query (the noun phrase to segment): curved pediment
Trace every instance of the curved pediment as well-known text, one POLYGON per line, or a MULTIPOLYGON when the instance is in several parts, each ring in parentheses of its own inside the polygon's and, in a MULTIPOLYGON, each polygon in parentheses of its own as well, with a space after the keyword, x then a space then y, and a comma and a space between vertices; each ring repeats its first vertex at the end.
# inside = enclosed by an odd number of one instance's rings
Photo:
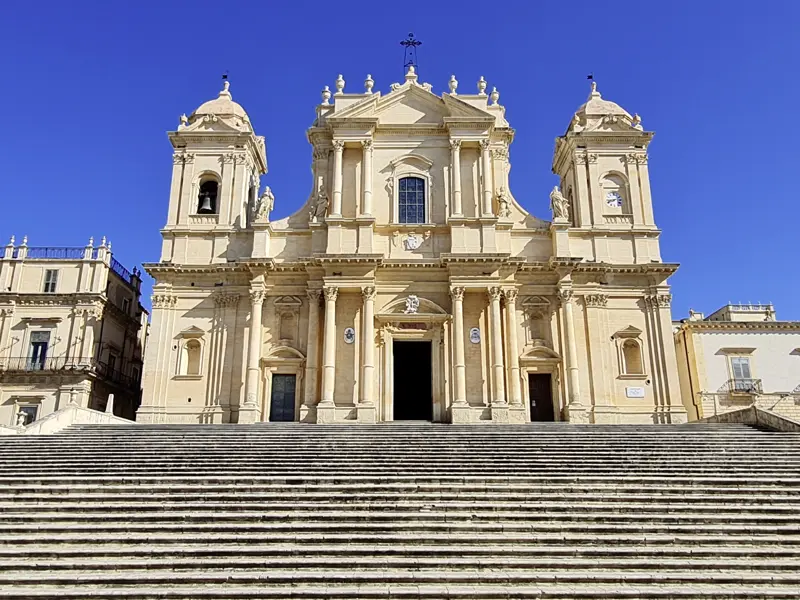
POLYGON ((551 361, 556 360, 560 362, 561 358, 559 354, 547 346, 545 344, 543 340, 534 340, 534 344, 530 347, 526 349, 520 357, 520 361, 529 360, 546 360, 551 361))
POLYGON ((271 349, 269 353, 263 360, 278 359, 296 359, 305 360, 305 356, 298 350, 289 346, 281 345, 283 346, 277 346, 271 349))
POLYGON ((448 315, 449 313, 433 301, 414 295, 410 295, 405 297, 397 299, 385 305, 381 312, 384 314, 412 314, 435 315, 448 315), (415 308, 415 298, 417 303, 415 308))

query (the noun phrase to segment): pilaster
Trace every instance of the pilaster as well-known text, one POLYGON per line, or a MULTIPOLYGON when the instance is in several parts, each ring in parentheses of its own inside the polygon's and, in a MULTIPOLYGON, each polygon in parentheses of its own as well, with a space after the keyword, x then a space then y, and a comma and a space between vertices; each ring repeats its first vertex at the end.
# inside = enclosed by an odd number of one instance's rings
POLYGON ((561 302, 564 315, 564 328, 567 354, 566 359, 566 369, 568 376, 568 404, 566 408, 567 418, 570 422, 579 423, 589 423, 589 417, 587 408, 581 400, 579 377, 579 369, 577 363, 577 350, 573 309, 574 305, 574 296, 571 286, 561 284, 558 289, 558 297, 561 302))

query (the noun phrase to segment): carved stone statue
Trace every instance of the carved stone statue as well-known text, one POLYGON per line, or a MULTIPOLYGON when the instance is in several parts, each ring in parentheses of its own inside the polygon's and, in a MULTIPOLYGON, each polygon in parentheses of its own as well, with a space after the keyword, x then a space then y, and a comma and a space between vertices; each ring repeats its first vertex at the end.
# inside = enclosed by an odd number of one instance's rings
POLYGON ((324 218, 327 212, 329 201, 324 189, 323 184, 320 182, 314 203, 309 214, 311 221, 316 222, 324 218))
POLYGON ((507 194, 504 187, 501 187, 497 195, 498 209, 498 216, 502 218, 508 218, 511 214, 510 205, 507 194))
POLYGON ((570 204, 569 200, 565 198, 557 186, 554 187, 550 194, 551 208, 553 215, 555 221, 560 221, 564 222, 569 220, 570 204))
POLYGON ((274 206, 274 196, 269 186, 267 186, 262 194, 257 200, 254 210, 254 222, 269 222, 269 216, 274 206))
POLYGON ((26 414, 21 411, 17 413, 16 419, 16 423, 17 427, 24 427, 26 424, 26 414))

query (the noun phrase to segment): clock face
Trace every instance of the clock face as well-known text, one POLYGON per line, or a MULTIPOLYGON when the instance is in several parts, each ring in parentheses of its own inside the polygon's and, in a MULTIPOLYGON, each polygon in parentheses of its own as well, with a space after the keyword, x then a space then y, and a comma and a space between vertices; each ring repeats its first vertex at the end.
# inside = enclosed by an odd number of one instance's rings
POLYGON ((606 202, 609 207, 620 208, 622 207, 623 201, 621 196, 618 192, 614 191, 610 191, 606 193, 606 202))

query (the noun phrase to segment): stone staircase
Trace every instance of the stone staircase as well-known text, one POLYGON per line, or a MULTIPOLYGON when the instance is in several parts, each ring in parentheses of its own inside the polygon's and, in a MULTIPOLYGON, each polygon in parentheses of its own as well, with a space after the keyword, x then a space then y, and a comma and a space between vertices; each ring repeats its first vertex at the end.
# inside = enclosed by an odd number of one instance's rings
POLYGON ((1 598, 247 599, 491 599, 800 598, 800 434, 768 432, 742 425, 626 426, 533 425, 479 427, 397 423, 371 426, 313 426, 297 424, 76 426, 56 435, 0 437, 0 594, 1 598))

